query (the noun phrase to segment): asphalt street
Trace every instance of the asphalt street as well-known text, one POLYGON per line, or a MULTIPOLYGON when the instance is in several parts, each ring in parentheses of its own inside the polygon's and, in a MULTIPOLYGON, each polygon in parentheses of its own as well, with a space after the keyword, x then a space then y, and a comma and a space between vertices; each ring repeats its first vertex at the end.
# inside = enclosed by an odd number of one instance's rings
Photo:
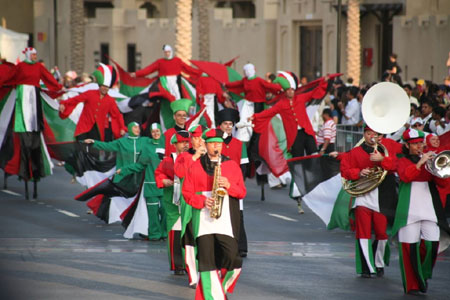
MULTIPOLYGON (((45 178, 40 182, 38 199, 25 200, 23 183, 12 177, 8 178, 8 190, 0 190, 0 299, 68 299, 194 299, 194 290, 189 288, 186 276, 176 276, 170 273, 165 242, 151 242, 140 240, 127 240, 123 238, 124 228, 119 224, 108 225, 94 216, 86 213, 87 209, 84 203, 73 200, 74 196, 84 190, 78 183, 71 183, 71 176, 60 167, 56 167, 52 176, 45 178)), ((252 179, 247 182, 248 195, 245 201, 245 222, 249 243, 249 255, 244 260, 243 271, 233 294, 229 295, 230 299, 450 299, 450 250, 445 251, 438 258, 427 295, 409 296, 403 293, 396 243, 391 246, 391 265, 385 269, 385 278, 362 279, 355 274, 354 259, 354 237, 352 233, 339 230, 328 231, 322 221, 306 207, 304 215, 298 215, 295 201, 289 200, 287 188, 273 191, 266 187, 266 201, 260 201, 260 190, 252 179)), ((3 173, 0 178, 3 183, 3 173)))

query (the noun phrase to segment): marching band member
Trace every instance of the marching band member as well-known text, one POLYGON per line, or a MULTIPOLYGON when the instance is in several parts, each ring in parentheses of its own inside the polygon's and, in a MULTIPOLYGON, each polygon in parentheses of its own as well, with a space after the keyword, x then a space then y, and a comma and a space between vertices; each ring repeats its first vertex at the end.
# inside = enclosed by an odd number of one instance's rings
MULTIPOLYGON (((181 219, 182 223, 181 242, 183 248, 184 246, 184 255, 187 273, 188 273, 190 287, 196 288, 198 281, 198 275, 196 254, 197 252, 192 227, 192 207, 186 203, 184 197, 181 197, 181 219)), ((183 182, 187 172, 193 163, 206 153, 205 145, 202 136, 203 130, 201 125, 196 125, 189 129, 191 136, 191 142, 192 146, 189 150, 178 155, 174 167, 175 175, 179 177, 183 182)))
POLYGON ((175 146, 171 142, 172 137, 176 132, 183 131, 187 130, 187 120, 189 109, 192 103, 192 101, 188 99, 180 99, 170 103, 171 110, 173 111, 173 117, 175 121, 175 127, 167 129, 164 133, 165 139, 165 155, 168 156, 175 151, 175 146))
POLYGON ((385 170, 389 170, 389 173, 378 187, 368 192, 355 197, 353 205, 355 217, 356 245, 355 251, 356 267, 356 272, 365 278, 370 278, 373 273, 380 277, 384 275, 384 270, 385 262, 388 262, 388 236, 386 232, 388 223, 388 218, 392 219, 396 201, 395 184, 395 178, 393 174, 395 170, 395 156, 391 155, 387 147, 385 147, 389 154, 385 153, 384 149, 378 146, 379 140, 379 134, 367 126, 364 127, 364 143, 359 146, 354 148, 342 157, 340 167, 342 177, 348 180, 358 180, 371 174, 371 168, 378 166, 385 170), (372 227, 375 232, 375 239, 372 243, 372 227))
MULTIPOLYGON (((226 108, 218 112, 218 124, 220 129, 228 135, 224 140, 224 143, 222 149, 222 154, 233 160, 239 165, 241 166, 242 173, 244 179, 249 162, 246 144, 231 135, 232 133, 234 125, 239 122, 239 113, 236 109, 226 108)), ((239 241, 239 253, 241 257, 246 257, 248 250, 247 239, 244 225, 243 206, 243 199, 239 199, 240 209, 240 233, 238 241, 239 241)))
POLYGON ((186 175, 182 190, 185 201, 193 207, 193 229, 198 249, 198 256, 200 279, 196 292, 196 299, 226 299, 226 294, 232 292, 241 270, 242 260, 238 254, 239 220, 239 199, 243 199, 247 193, 240 168, 236 162, 221 154, 223 146, 223 131, 216 129, 211 129, 203 133, 206 144, 207 155, 202 156, 192 164, 186 175), (210 211, 216 203, 211 196, 214 182, 220 188, 226 189, 228 195, 223 197, 221 217, 217 218, 211 217, 210 211), (216 166, 220 168, 220 175, 215 171, 216 166))
POLYGON ((399 196, 393 229, 393 234, 398 232, 399 246, 399 259, 405 293, 416 294, 420 292, 425 293, 428 287, 427 280, 431 278, 433 268, 435 264, 439 246, 440 228, 450 233, 442 204, 434 180, 434 176, 425 169, 425 163, 433 157, 434 152, 423 153, 424 132, 414 129, 407 129, 403 135, 404 144, 403 153, 398 155, 397 170, 400 179, 399 196))
POLYGON ((176 275, 184 275, 184 261, 182 257, 181 243, 181 232, 182 228, 181 223, 181 210, 180 206, 181 186, 180 179, 174 173, 174 164, 178 155, 188 150, 189 142, 189 132, 182 130, 174 134, 171 138, 171 144, 175 146, 176 151, 165 157, 161 162, 155 172, 155 177, 157 186, 164 189, 163 201, 163 205, 166 212, 166 225, 169 232, 168 237, 168 249, 170 268, 174 273, 176 275))

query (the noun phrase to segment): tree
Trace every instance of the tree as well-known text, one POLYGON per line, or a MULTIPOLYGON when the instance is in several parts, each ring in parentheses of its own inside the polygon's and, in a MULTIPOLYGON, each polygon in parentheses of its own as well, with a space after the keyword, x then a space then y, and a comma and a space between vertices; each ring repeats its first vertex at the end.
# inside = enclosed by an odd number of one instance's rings
POLYGON ((176 29, 176 43, 175 47, 176 51, 176 55, 183 60, 187 62, 192 58, 192 0, 178 0, 176 4, 177 6, 176 29))
POLYGON ((210 61, 210 47, 209 24, 209 0, 198 0, 197 3, 198 7, 199 31, 199 60, 210 61))
POLYGON ((361 68, 361 53, 360 30, 360 8, 359 10, 360 0, 349 0, 348 3, 347 31, 347 69, 348 77, 353 77, 353 83, 356 87, 360 84, 361 68))
POLYGON ((84 34, 85 36, 84 27, 84 0, 71 0, 70 3, 71 18, 70 21, 71 30, 70 64, 70 68, 80 74, 84 71, 84 53, 85 47, 84 34))

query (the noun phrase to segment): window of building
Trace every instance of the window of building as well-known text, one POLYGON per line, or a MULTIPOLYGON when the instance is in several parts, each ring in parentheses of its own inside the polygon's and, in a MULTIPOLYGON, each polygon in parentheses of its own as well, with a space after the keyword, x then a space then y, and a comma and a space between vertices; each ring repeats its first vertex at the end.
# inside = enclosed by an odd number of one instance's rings
POLYGON ((143 3, 139 8, 147 10, 146 11, 146 17, 149 18, 160 18, 161 16, 161 14, 157 7, 152 3, 149 1, 147 1, 143 3))
POLYGON ((96 9, 99 8, 114 8, 112 1, 98 0, 93 1, 91 0, 84 0, 84 13, 85 17, 90 18, 95 18, 96 16, 96 9))
POLYGON ((101 43, 100 46, 100 62, 101 62, 105 64, 109 64, 109 44, 107 43, 101 43))
POLYGON ((127 47, 127 66, 128 72, 135 72, 136 70, 136 44, 128 44, 127 47))
POLYGON ((227 1, 219 1, 216 3, 216 7, 219 8, 232 8, 232 14, 233 18, 255 18, 256 16, 255 10, 256 11, 253 1, 247 0, 249 1, 229 0, 227 1))

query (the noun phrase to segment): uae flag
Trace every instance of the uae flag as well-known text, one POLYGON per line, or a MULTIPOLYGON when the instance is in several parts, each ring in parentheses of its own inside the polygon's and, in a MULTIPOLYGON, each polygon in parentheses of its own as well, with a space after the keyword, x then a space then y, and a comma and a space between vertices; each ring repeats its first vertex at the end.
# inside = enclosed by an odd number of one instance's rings
MULTIPOLYGON (((20 165, 20 143, 19 136, 13 131, 14 127, 15 118, 14 114, 17 113, 15 110, 17 94, 22 92, 20 85, 16 89, 8 88, 0 88, 0 166, 7 174, 18 174, 20 165)), ((51 175, 53 166, 49 153, 44 140, 45 135, 45 131, 40 133, 41 146, 41 152, 44 171, 46 176, 51 175)), ((45 92, 41 91, 38 100, 38 107, 42 107, 43 111, 45 104, 44 96, 54 102, 45 92)), ((43 116, 44 127, 46 124, 45 113, 43 116)))
POLYGON ((340 174, 340 164, 338 160, 327 155, 310 155, 312 156, 299 157, 288 160, 288 165, 292 174, 292 178, 303 197, 304 203, 324 222, 328 229, 340 228, 344 230, 350 230, 349 216, 350 200, 350 195, 342 189, 342 182, 340 174))
POLYGON ((108 224, 119 222, 122 222, 124 216, 124 212, 127 211, 135 199, 136 191, 132 191, 131 188, 138 189, 138 186, 134 187, 127 186, 128 190, 112 181, 112 175, 108 178, 106 178, 90 188, 76 196, 75 195, 75 200, 81 201, 85 201, 89 200, 86 205, 92 210, 93 214, 108 224))
MULTIPOLYGON (((151 78, 141 77, 137 78, 133 77, 121 67, 118 63, 111 59, 118 71, 120 84, 120 93, 130 97, 117 103, 122 113, 127 113, 131 112, 137 108, 143 106, 146 102, 160 100, 160 104, 155 108, 159 109, 159 120, 153 120, 161 123, 163 129, 174 127, 173 113, 170 107, 170 103, 177 100, 169 91, 170 89, 165 76, 151 78)), ((180 98, 191 99, 195 104, 196 94, 195 88, 189 78, 186 78, 180 75, 179 82, 180 98)))
MULTIPOLYGON (((213 62, 205 61, 191 60, 191 63, 203 72, 220 83, 220 84, 232 82, 241 80, 242 76, 238 72, 229 66, 234 62, 237 57, 224 64, 213 62)), ((231 98, 236 102, 240 101, 243 97, 242 95, 238 95, 230 92, 231 98)))

